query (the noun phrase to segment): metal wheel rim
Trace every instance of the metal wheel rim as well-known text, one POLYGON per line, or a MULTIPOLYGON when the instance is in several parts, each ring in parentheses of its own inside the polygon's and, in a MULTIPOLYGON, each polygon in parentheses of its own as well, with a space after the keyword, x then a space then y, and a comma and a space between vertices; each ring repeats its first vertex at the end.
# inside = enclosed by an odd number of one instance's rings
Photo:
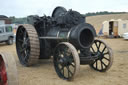
POLYGON ((31 66, 35 64, 37 64, 38 58, 39 60, 40 52, 40 44, 38 35, 36 30, 34 26, 27 24, 23 24, 25 25, 20 25, 18 28, 16 36, 16 48, 19 59, 21 64, 25 66, 31 66), (23 53, 24 54, 20 53, 23 51, 22 50, 24 50, 23 53))
POLYGON ((20 56, 19 57, 19 58, 22 64, 25 65, 26 65, 26 64, 28 61, 30 53, 30 43, 27 31, 25 31, 27 30, 23 27, 19 29, 19 33, 17 34, 16 43, 16 44, 18 55, 22 55, 20 56))
POLYGON ((78 54, 75 48, 74 49, 74 45, 73 47, 70 43, 64 42, 62 43, 61 43, 58 45, 57 46, 55 50, 54 57, 54 65, 56 72, 60 78, 64 79, 65 80, 71 80, 78 74, 80 66, 80 62, 78 54), (69 56, 71 57, 67 56, 63 56, 64 57, 62 58, 62 56, 56 56, 58 55, 58 49, 59 51, 60 52, 59 55, 60 53, 64 51, 62 47, 62 49, 59 48, 62 46, 63 46, 67 48, 69 51, 70 49, 70 51, 72 55, 69 56), (59 59, 64 59, 64 58, 68 58, 65 60, 69 63, 65 65, 64 66, 65 63, 60 64, 58 61, 61 60, 59 59), (74 67, 73 68, 73 71, 71 71, 71 67, 70 66, 74 67), (67 72, 67 76, 65 73, 66 69, 68 73, 67 72), (61 68, 58 66, 59 64, 61 66, 61 68), (62 51, 61 52, 60 51, 61 49, 62 51), (57 60, 58 58, 59 60, 57 60), (70 60, 71 58, 71 62, 70 60))
POLYGON ((94 43, 97 49, 97 53, 96 50, 95 48, 94 50, 94 47, 89 48, 91 49, 92 52, 93 50, 92 54, 96 54, 99 53, 99 58, 95 60, 94 61, 94 62, 90 64, 90 67, 94 69, 95 70, 102 72, 106 72, 109 68, 110 70, 111 65, 112 67, 113 61, 113 54, 112 50, 104 41, 97 39, 94 41, 94 43), (104 49, 103 47, 102 52, 98 52, 100 49, 101 44, 105 45, 104 46, 104 49), (107 65, 103 60, 104 60, 108 61, 107 65), (98 65, 100 61, 101 66, 99 68, 98 65), (107 52, 104 51, 107 49, 107 52), (105 56, 108 55, 108 57, 105 56), (98 43, 100 44, 97 44, 98 43))

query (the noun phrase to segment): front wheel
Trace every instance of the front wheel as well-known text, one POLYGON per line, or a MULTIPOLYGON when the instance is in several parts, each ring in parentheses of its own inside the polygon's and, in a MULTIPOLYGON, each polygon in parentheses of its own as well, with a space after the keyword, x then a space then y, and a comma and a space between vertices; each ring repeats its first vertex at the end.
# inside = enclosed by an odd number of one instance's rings
POLYGON ((90 48, 92 55, 98 55, 98 58, 93 61, 94 62, 90 64, 90 67, 97 71, 104 72, 106 72, 109 68, 110 70, 111 65, 112 67, 113 59, 113 53, 111 49, 104 41, 97 39, 96 39, 93 44, 91 48, 90 48))
POLYGON ((56 72, 60 78, 64 79, 65 80, 71 80, 79 73, 80 63, 79 55, 78 55, 77 51, 73 45, 67 42, 63 42, 59 44, 58 44, 55 50, 54 56, 53 60, 54 58, 54 65, 56 72))

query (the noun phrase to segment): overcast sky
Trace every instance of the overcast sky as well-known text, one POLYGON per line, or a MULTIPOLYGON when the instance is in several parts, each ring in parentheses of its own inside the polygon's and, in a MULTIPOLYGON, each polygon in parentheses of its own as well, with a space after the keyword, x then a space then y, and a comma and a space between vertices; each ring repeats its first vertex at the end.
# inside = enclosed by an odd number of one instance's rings
POLYGON ((24 17, 28 15, 33 15, 37 14, 41 16, 44 14, 48 15, 52 15, 51 14, 53 10, 56 6, 63 6, 67 9, 72 9, 78 11, 83 14, 87 13, 88 12, 106 11, 109 11, 128 12, 128 0, 0 0, 0 15, 14 16, 19 17, 24 17))

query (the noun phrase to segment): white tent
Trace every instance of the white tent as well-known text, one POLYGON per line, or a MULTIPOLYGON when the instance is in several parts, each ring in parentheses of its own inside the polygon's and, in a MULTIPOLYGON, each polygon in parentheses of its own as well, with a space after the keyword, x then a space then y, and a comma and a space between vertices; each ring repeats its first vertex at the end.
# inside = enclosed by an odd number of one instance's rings
POLYGON ((124 34, 122 33, 128 32, 128 20, 122 20, 120 19, 116 20, 112 19, 108 21, 104 21, 102 24, 103 25, 102 28, 102 32, 104 36, 111 36, 116 37, 121 36, 124 34))

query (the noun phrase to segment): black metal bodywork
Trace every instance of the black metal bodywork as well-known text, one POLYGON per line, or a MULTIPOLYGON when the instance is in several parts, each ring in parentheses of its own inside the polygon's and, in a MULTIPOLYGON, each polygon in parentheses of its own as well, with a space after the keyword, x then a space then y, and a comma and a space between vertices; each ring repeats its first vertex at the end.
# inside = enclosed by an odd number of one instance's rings
POLYGON ((76 48, 78 50, 80 50, 80 54, 79 54, 81 62, 82 65, 82 61, 84 61, 83 65, 84 64, 89 62, 85 62, 85 61, 89 61, 90 62, 92 58, 91 55, 90 48, 94 41, 95 35, 96 37, 96 32, 93 26, 87 23, 86 24, 85 16, 76 11, 71 10, 67 11, 65 8, 61 7, 56 7, 54 11, 53 12, 52 16, 45 16, 41 17, 37 16, 28 16, 27 21, 28 19, 28 23, 31 24, 35 27, 37 32, 40 39, 40 58, 43 59, 49 59, 51 55, 53 55, 54 48, 55 48, 58 43, 64 41, 72 43, 76 48))

